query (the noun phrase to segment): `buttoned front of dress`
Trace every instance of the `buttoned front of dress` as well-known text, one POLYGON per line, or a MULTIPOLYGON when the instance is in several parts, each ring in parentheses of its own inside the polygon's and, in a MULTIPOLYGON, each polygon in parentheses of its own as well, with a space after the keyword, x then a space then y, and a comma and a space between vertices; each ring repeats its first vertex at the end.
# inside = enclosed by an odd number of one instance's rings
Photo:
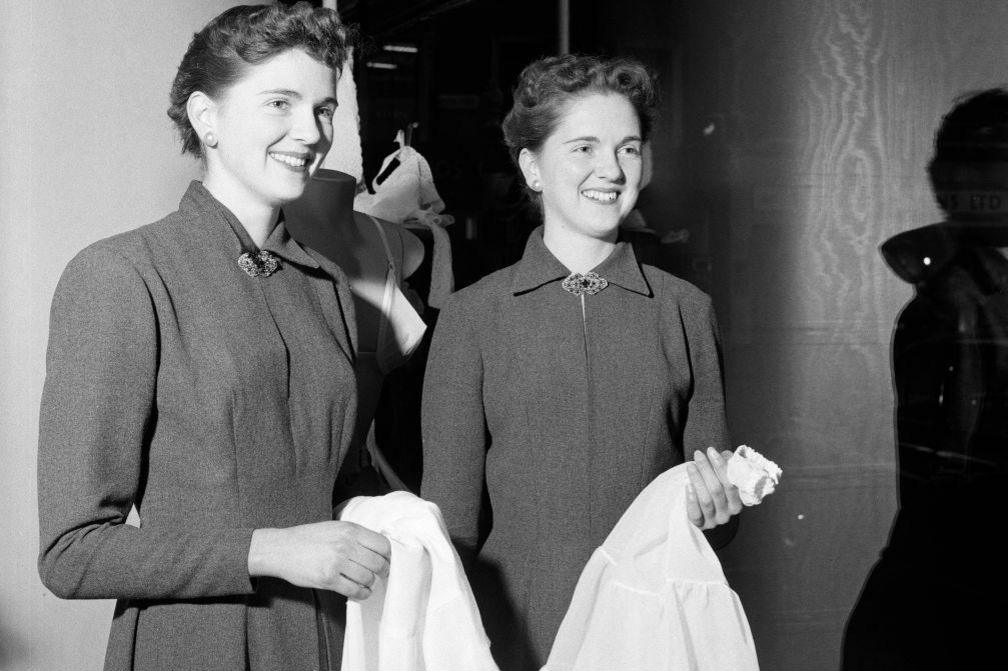
POLYGON ((472 576, 499 664, 506 670, 541 667, 584 564, 639 492, 659 474, 699 448, 727 446, 718 338, 709 299, 691 285, 649 266, 639 267, 631 247, 623 242, 595 271, 608 285, 597 293, 576 295, 561 287, 569 272, 544 246, 540 229, 532 233, 523 260, 458 293, 443 311, 433 340, 424 389, 424 497, 440 505, 449 529, 464 555, 478 552, 472 576), (493 522, 484 542, 479 529, 480 500, 486 486, 493 522))
POLYGON ((297 587, 277 579, 250 579, 246 568, 251 531, 332 519, 332 485, 351 433, 355 407, 353 320, 346 281, 339 269, 293 243, 280 222, 262 247, 280 262, 274 274, 251 276, 237 263, 242 253, 257 249, 237 220, 198 183, 193 183, 176 212, 159 222, 94 244, 69 263, 54 298, 41 422, 39 463, 41 548, 40 571, 46 584, 62 597, 118 599, 105 669, 338 669, 343 601, 334 594, 297 587), (139 511, 140 528, 123 524, 133 504, 139 511))

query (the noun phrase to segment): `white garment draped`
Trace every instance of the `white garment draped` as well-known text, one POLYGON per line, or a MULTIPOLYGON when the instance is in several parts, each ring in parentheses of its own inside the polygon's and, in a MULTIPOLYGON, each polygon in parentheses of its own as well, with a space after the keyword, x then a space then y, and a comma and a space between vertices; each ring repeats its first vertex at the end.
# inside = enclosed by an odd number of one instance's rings
POLYGON ((634 501, 602 545, 593 554, 581 576, 543 671, 608 671, 619 669, 638 671, 758 671, 758 664, 750 628, 738 597, 728 585, 718 558, 701 531, 689 521, 686 511, 687 464, 682 464, 660 475, 634 501))
POLYGON ((378 580, 371 596, 363 601, 348 601, 342 667, 343 671, 497 671, 472 593, 437 506, 408 492, 398 491, 379 497, 356 497, 344 503, 338 519, 355 523, 387 536, 391 545, 390 573, 387 580, 378 580))
POLYGON ((430 167, 426 159, 412 147, 405 144, 402 131, 398 131, 395 141, 400 145, 398 149, 384 159, 378 174, 385 174, 395 160, 400 162, 380 184, 371 183, 374 193, 362 192, 355 197, 354 208, 378 218, 401 224, 417 224, 428 228, 433 236, 433 247, 430 289, 426 304, 439 310, 454 290, 450 240, 444 228, 454 222, 452 215, 444 214, 445 204, 436 189, 430 167))

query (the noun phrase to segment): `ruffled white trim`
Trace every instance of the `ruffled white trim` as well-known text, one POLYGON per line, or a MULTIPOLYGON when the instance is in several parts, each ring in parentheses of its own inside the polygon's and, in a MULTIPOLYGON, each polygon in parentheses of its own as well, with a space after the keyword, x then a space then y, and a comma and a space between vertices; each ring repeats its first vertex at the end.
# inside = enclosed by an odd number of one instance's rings
POLYGON ((752 634, 740 601, 727 583, 721 565, 702 532, 689 521, 686 512, 687 471, 685 463, 662 474, 638 496, 600 548, 596 550, 583 571, 543 671, 608 671, 619 669, 677 671, 758 671, 758 666, 752 634))

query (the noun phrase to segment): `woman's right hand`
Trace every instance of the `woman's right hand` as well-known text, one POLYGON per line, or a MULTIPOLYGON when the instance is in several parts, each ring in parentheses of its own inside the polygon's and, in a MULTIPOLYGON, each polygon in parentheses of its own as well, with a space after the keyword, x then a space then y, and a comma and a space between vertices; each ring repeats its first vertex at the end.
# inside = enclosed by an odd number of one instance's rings
POLYGON ((302 587, 331 590, 353 599, 367 599, 377 579, 387 577, 391 547, 386 537, 351 522, 337 521, 326 521, 279 529, 258 529, 253 532, 248 559, 249 576, 273 576, 302 587))

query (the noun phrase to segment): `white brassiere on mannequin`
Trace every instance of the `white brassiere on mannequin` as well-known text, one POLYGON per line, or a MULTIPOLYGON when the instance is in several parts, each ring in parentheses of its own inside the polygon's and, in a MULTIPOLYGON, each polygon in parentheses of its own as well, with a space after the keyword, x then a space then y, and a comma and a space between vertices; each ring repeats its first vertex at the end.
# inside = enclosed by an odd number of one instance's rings
POLYGON ((388 265, 380 312, 381 313, 375 355, 378 368, 384 375, 403 363, 415 350, 420 343, 426 330, 427 326, 399 286, 399 275, 387 236, 381 224, 375 218, 368 215, 378 232, 384 248, 388 265))

